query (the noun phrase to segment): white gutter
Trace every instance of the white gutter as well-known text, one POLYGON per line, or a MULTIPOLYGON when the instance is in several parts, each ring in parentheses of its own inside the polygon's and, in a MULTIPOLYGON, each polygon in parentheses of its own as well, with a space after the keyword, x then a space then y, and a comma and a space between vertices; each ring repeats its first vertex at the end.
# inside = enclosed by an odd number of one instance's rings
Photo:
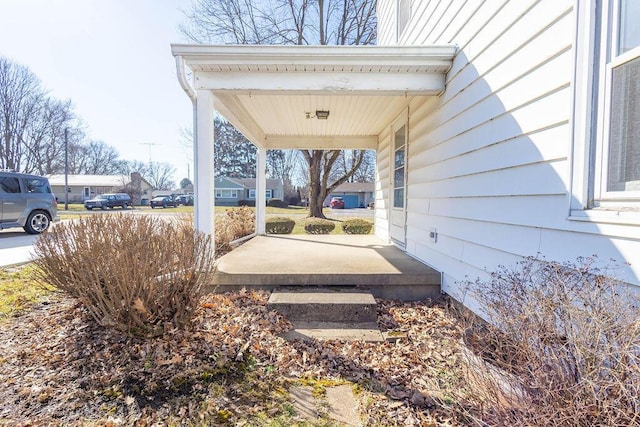
POLYGON ((197 98, 196 93, 192 86, 188 82, 186 77, 185 68, 184 58, 180 55, 175 56, 176 62, 177 76, 180 84, 183 89, 195 105, 196 99, 197 98))

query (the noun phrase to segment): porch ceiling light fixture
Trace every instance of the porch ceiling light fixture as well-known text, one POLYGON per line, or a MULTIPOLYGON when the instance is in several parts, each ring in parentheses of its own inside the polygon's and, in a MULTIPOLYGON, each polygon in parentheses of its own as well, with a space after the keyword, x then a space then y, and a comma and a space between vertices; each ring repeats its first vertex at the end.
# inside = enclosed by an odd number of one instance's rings
POLYGON ((317 119, 320 120, 327 120, 329 116, 330 112, 327 110, 316 110, 315 113, 317 119))

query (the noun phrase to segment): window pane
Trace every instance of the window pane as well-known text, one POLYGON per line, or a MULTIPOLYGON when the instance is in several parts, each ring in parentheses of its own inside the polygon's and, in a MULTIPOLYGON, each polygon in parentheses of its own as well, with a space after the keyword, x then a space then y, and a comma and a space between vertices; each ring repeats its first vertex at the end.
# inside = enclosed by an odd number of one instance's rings
POLYGON ((396 208, 403 208, 404 206, 404 188, 394 189, 394 205, 392 205, 396 208))
POLYGON ((394 150, 397 150, 405 145, 405 126, 402 126, 399 130, 395 132, 394 145, 394 150))
POLYGON ((405 158, 405 153, 404 149, 400 149, 395 152, 394 164, 394 168, 396 168, 404 166, 405 158))
POLYGON ((0 177, 0 188, 3 192, 8 193, 20 193, 20 191, 19 182, 17 178, 9 177, 0 177))
POLYGON ((404 187, 404 167, 403 167, 396 169, 394 173, 394 188, 403 187, 404 187))
POLYGON ((640 184, 640 58, 636 58, 613 69, 611 104, 611 113, 609 149, 608 191, 638 190, 637 186, 640 184), (634 181, 639 181, 633 184, 629 184, 634 181))
POLYGON ((636 47, 640 46, 640 1, 636 0, 620 0, 620 27, 618 54, 624 53, 636 47))

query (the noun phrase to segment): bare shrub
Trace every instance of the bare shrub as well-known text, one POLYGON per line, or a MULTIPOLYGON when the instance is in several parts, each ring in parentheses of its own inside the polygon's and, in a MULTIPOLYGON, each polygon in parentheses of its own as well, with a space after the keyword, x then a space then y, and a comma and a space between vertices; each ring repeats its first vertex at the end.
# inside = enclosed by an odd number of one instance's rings
POLYGON ((188 221, 167 221, 148 215, 93 215, 76 221, 64 222, 41 236, 34 246, 37 257, 35 261, 41 280, 80 300, 96 321, 134 335, 149 336, 160 334, 166 329, 185 327, 190 319, 199 299, 201 286, 209 283, 214 270, 214 261, 210 237, 196 231, 188 221))
POLYGON ((230 251, 232 248, 230 243, 238 239, 251 234, 255 232, 255 215, 254 210, 246 206, 236 208, 232 208, 228 209, 223 213, 216 215, 215 222, 215 233, 216 255, 220 256, 230 251))
POLYGON ((502 267, 487 280, 466 283, 468 295, 480 305, 485 321, 471 315, 465 343, 480 357, 466 357, 469 381, 478 392, 476 397, 482 406, 483 418, 501 425, 582 425, 587 426, 640 425, 640 313, 637 296, 621 282, 612 277, 612 268, 597 268, 595 258, 578 259, 576 263, 562 264, 529 257, 512 269, 502 267))

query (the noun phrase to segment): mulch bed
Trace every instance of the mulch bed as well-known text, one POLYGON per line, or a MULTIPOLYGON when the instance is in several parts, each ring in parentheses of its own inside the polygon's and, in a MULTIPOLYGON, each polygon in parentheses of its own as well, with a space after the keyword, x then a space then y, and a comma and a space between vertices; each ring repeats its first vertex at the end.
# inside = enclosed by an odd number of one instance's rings
POLYGON ((398 338, 384 343, 340 342, 287 342, 278 335, 290 328, 290 324, 276 313, 266 310, 268 292, 239 291, 234 293, 205 295, 187 331, 167 330, 163 336, 151 339, 133 338, 99 325, 73 300, 57 295, 3 324, 0 330, 0 424, 23 425, 59 424, 64 425, 267 425, 275 420, 286 426, 300 421, 291 410, 288 388, 301 379, 346 381, 352 383, 359 399, 364 425, 456 425, 462 422, 454 408, 466 393, 464 378, 460 368, 462 329, 443 302, 404 303, 378 300, 378 316, 381 329, 398 338))

